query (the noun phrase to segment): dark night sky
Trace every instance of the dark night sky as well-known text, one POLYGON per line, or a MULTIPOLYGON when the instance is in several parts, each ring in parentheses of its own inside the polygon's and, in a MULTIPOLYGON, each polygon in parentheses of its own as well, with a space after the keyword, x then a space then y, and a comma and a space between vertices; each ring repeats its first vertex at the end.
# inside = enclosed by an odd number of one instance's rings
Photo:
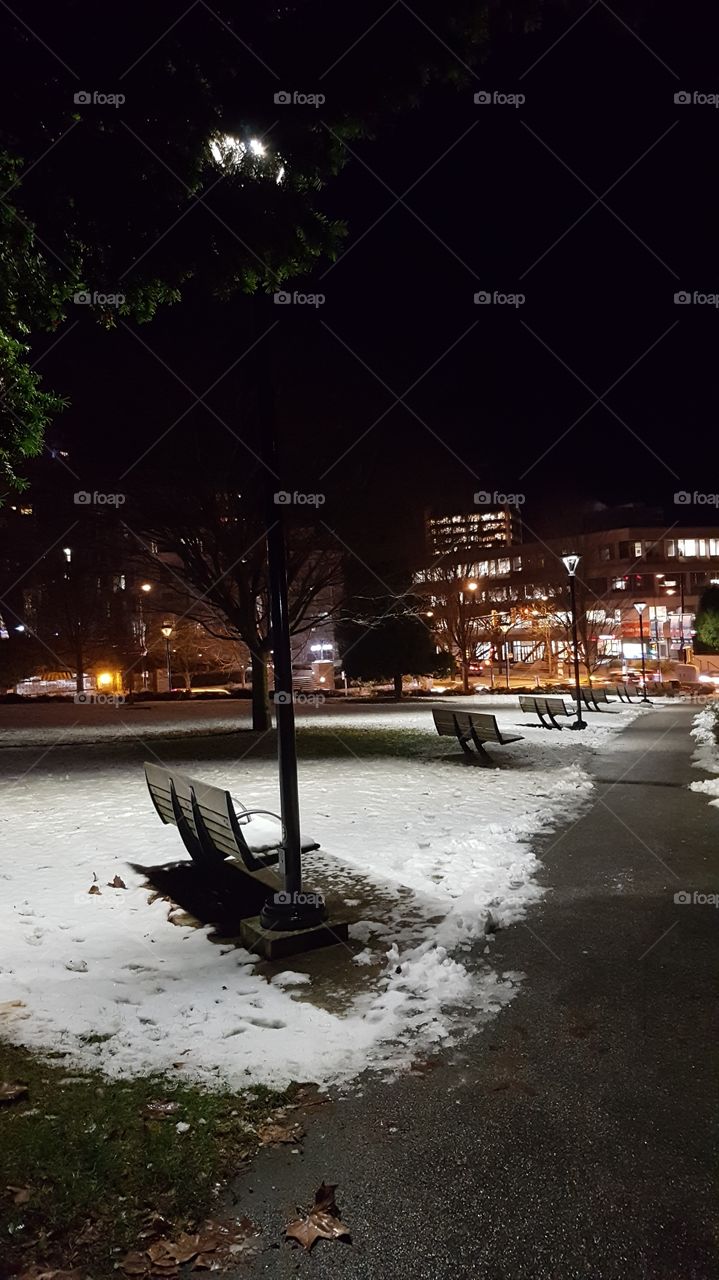
MULTIPOLYGON (((565 518, 576 500, 670 504, 675 488, 711 488, 717 397, 716 349, 719 315, 713 306, 675 306, 676 290, 717 291, 717 110, 707 105, 674 105, 679 89, 719 92, 719 74, 713 70, 718 21, 706 5, 647 3, 639 39, 600 1, 558 14, 537 34, 505 41, 481 69, 474 87, 526 93, 525 106, 474 105, 472 89, 431 88, 421 106, 389 124, 378 140, 357 145, 358 156, 326 192, 327 211, 350 221, 344 260, 295 285, 327 295, 322 308, 279 308, 275 353, 283 431, 304 451, 306 480, 327 491, 326 520, 343 525, 347 491, 354 493, 353 519, 398 540, 413 515, 429 502, 470 504, 476 488, 525 492, 529 523, 547 528, 565 518), (523 307, 475 306, 472 295, 480 289, 525 293, 523 307), (371 431, 367 428, 414 382, 405 407, 396 405, 371 431), (392 201, 415 183, 405 200, 413 212, 392 201), (615 383, 604 406, 593 401, 615 383), (611 187, 604 206, 589 207, 611 187)), ((40 364, 49 384, 69 395, 73 403, 52 434, 66 443, 83 481, 118 472, 191 404, 189 392, 127 331, 99 332, 84 318, 40 364)), ((195 391, 204 391, 244 349, 252 329, 248 302, 212 307, 191 301, 134 332, 195 391)), ((241 428, 247 369, 244 364, 210 395, 215 412, 241 428)), ((184 421, 197 433, 209 432, 212 419, 200 407, 184 421)), ((342 64, 324 82, 325 93, 341 92, 342 64)), ((348 54, 372 67, 370 39, 348 54)), ((161 462, 163 446, 150 452, 142 468, 161 462)), ((184 428, 171 436, 181 450, 184 428)))

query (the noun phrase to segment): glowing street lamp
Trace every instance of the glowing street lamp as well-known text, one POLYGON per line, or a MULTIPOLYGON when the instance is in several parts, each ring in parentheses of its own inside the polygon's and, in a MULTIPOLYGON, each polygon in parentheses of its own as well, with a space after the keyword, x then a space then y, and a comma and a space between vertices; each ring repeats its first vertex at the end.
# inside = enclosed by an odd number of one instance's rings
POLYGON ((647 703, 651 702, 647 695, 646 682, 645 651, 644 641, 643 618, 643 612, 647 606, 645 602, 635 602, 634 607, 639 616, 641 660, 642 672, 643 691, 641 701, 647 703))
POLYGON ((168 622, 164 622, 161 628, 161 633, 165 639, 166 651, 166 666, 168 686, 168 691, 171 691, 172 687, 171 654, 170 643, 170 639, 173 633, 173 629, 172 624, 168 622))
POLYGON ((578 554, 571 553, 561 557, 569 576, 571 600, 571 614, 574 655, 575 690, 576 708, 576 721, 570 726, 574 730, 582 730, 587 727, 581 713, 581 694, 579 670, 577 619, 575 578, 577 568, 581 558, 578 554))

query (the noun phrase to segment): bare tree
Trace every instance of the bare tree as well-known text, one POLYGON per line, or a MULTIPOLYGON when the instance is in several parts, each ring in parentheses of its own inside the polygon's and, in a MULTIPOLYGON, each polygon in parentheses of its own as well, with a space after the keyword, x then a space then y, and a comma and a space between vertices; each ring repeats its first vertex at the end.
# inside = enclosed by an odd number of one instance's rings
MULTIPOLYGON (((182 509, 158 510, 144 522, 144 537, 138 540, 144 549, 145 565, 152 563, 155 576, 161 576, 176 616, 198 622, 210 636, 243 642, 249 652, 252 672, 252 728, 263 731, 271 726, 268 669, 272 646, 265 540, 265 526, 256 487, 245 494, 210 489, 183 498, 182 509)), ((290 632, 297 635, 338 611, 342 584, 342 556, 310 527, 289 525, 287 555, 290 632)))

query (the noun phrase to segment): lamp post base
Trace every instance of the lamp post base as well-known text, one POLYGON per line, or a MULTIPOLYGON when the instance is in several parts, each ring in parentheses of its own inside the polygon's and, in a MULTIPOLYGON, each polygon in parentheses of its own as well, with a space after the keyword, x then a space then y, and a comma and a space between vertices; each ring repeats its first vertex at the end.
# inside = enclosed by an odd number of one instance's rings
POLYGON ((346 943, 348 936, 348 921, 326 920, 312 927, 305 927, 292 930, 276 930, 268 929, 261 924, 261 916, 242 920, 240 928, 240 935, 243 945, 250 951, 270 961, 341 943, 346 943))
POLYGON ((575 721, 569 726, 573 730, 584 730, 587 726, 587 722, 580 719, 575 721))
POLYGON ((259 917, 261 927, 272 932, 287 932, 312 928, 322 924, 327 919, 327 909, 321 895, 314 893, 287 894, 279 892, 266 900, 259 917))

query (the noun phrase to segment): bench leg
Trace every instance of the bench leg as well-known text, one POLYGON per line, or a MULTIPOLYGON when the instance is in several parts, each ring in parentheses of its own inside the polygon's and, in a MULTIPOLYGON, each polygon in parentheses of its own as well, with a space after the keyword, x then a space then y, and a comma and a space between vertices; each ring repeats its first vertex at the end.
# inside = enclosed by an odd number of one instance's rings
POLYGON ((549 717, 551 722, 551 726, 561 731, 563 726, 559 724, 553 712, 548 710, 547 713, 549 717))
POLYGON ((479 739, 473 726, 471 728, 471 734, 476 750, 479 761, 485 767, 489 766, 494 767, 494 762, 482 743, 479 739))
POLYGON ((541 726, 546 729, 550 730, 554 727, 559 728, 562 726, 557 725, 555 720, 550 712, 542 712, 537 709, 537 713, 541 726), (551 723, 547 723, 545 719, 545 715, 549 716, 551 723))

